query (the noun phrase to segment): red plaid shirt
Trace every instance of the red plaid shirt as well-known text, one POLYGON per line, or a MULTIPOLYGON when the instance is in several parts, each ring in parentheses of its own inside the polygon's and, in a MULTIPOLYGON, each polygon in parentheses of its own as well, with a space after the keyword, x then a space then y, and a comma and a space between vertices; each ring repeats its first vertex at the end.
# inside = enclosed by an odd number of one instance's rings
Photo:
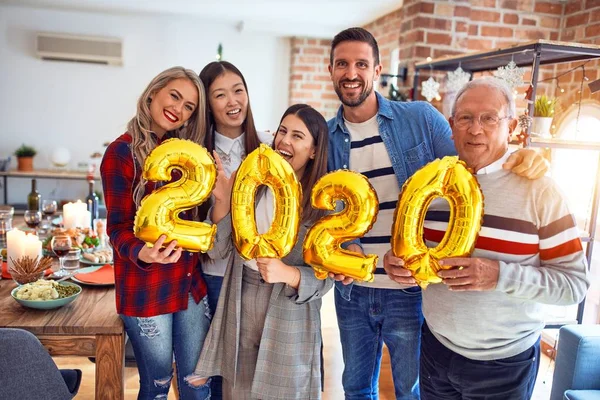
MULTIPOLYGON (((126 132, 109 145, 104 155, 101 166, 101 173, 107 213, 107 229, 115 254, 114 262, 116 290, 116 300, 117 312, 128 316, 147 317, 171 313, 187 309, 188 303, 188 293, 192 293, 194 299, 198 304, 207 292, 205 283, 202 276, 198 254, 184 251, 178 262, 169 264, 149 264, 138 260, 138 255, 145 243, 134 236, 133 227, 136 208, 133 198, 133 191, 140 177, 142 169, 138 162, 135 166, 131 150, 132 137, 126 132)), ((165 183, 159 182, 149 182, 146 186, 146 195, 165 183)), ((182 217, 191 220, 191 213, 185 212, 182 217)), ((162 139, 170 138, 168 133, 162 139)))

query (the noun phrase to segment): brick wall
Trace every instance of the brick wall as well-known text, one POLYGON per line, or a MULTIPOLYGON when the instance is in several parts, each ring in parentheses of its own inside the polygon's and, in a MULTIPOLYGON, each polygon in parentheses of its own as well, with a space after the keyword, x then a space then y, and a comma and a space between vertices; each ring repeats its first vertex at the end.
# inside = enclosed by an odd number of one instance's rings
POLYGON ((339 100, 333 89, 328 70, 330 47, 331 41, 325 39, 303 38, 292 38, 291 43, 291 54, 289 92, 289 104, 304 103, 311 105, 318 110, 328 119, 335 115, 336 110, 339 106, 339 100))
MULTIPOLYGON (((412 88, 414 64, 425 59, 487 50, 540 39, 584 42, 600 44, 600 0, 570 0, 566 3, 553 0, 405 0, 402 8, 363 26, 376 36, 380 47, 383 72, 388 73, 392 51, 398 47, 400 62, 409 68, 408 80, 398 83, 402 90, 408 91, 412 88)), ((293 38, 290 83, 290 103, 307 102, 313 105, 328 118, 334 115, 339 103, 330 81, 327 69, 330 41, 322 39, 293 38)), ((573 104, 578 74, 574 73, 560 79, 560 85, 566 92, 562 95, 564 104, 573 104)), ((545 79, 568 69, 569 64, 542 68, 539 79, 545 79)), ((538 93, 555 94, 556 86, 553 82, 539 84, 538 93)), ((591 79, 598 79, 598 63, 589 63, 586 67, 586 75, 591 79)), ((436 73, 435 78, 441 82, 446 74, 436 73)), ((426 70, 421 76, 421 80, 426 80, 429 76, 426 70)), ((525 81, 529 81, 530 71, 526 71, 525 81)), ((526 85, 518 91, 524 93, 526 85)), ((433 103, 441 110, 441 104, 433 103)), ((518 105, 524 106, 522 99, 518 105)), ((592 96, 598 100, 598 94, 592 96)))
MULTIPOLYGON (((527 42, 539 39, 555 40, 559 38, 560 25, 564 7, 563 3, 528 0, 488 0, 452 1, 436 0, 432 1, 414 0, 406 0, 404 6, 408 9, 422 5, 417 13, 406 12, 402 26, 404 30, 399 43, 401 50, 400 56, 409 68, 409 77, 404 86, 405 91, 412 88, 413 64, 428 57, 437 58, 447 55, 455 55, 478 51, 486 51, 497 48, 507 47, 513 44, 527 42), (428 3, 431 7, 422 7, 428 3), (421 39, 414 42, 414 38, 421 39)), ((544 68, 539 78, 552 77, 553 68, 544 68)), ((433 72, 434 77, 441 83, 445 77, 445 73, 433 72)), ((420 81, 428 79, 430 75, 427 71, 422 71, 420 81)), ((527 89, 526 85, 517 90, 522 94, 527 89)), ((530 71, 526 71, 525 81, 530 80, 530 71)), ((519 96, 519 105, 524 106, 523 96, 519 96)), ((434 105, 441 109, 441 105, 434 101, 434 105)), ((418 99, 423 99, 418 88, 418 99)), ((443 84, 440 90, 444 91, 443 84)), ((491 74, 487 72, 482 75, 491 74)))
MULTIPOLYGON (((600 78, 600 61, 590 61, 585 64, 585 76, 589 79, 583 83, 583 90, 580 94, 583 72, 580 68, 570 73, 566 72, 584 63, 580 62, 566 63, 557 65, 554 76, 567 73, 558 79, 558 86, 554 81, 552 85, 551 94, 560 98, 555 120, 556 124, 560 124, 560 120, 566 113, 579 105, 580 97, 582 101, 593 100, 600 104, 600 92, 591 93, 587 83, 600 78)), ((600 45, 600 0, 586 0, 580 1, 570 0, 565 7, 564 18, 559 40, 563 41, 584 43, 600 45)))

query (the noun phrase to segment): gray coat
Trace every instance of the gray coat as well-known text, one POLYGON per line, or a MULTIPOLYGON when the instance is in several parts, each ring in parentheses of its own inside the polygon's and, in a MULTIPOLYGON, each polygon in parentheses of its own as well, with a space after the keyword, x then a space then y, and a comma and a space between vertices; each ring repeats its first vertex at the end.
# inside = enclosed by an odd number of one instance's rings
MULTIPOLYGON (((274 284, 265 320, 252 387, 252 397, 265 400, 300 399, 321 399, 321 324, 320 319, 321 297, 334 285, 330 279, 318 280, 315 276, 312 268, 303 263, 302 244, 307 230, 307 226, 301 226, 296 244, 288 256, 281 260, 288 265, 298 266, 301 274, 300 284, 298 290, 281 283, 274 284)), ((232 229, 230 213, 217 224, 217 232, 213 249, 207 253, 212 258, 230 259, 225 275, 217 307, 196 368, 195 373, 204 377, 219 375, 231 382, 235 382, 236 369, 254 367, 237 364, 240 329, 240 308, 241 300, 243 260, 235 250, 231 238, 232 229)))

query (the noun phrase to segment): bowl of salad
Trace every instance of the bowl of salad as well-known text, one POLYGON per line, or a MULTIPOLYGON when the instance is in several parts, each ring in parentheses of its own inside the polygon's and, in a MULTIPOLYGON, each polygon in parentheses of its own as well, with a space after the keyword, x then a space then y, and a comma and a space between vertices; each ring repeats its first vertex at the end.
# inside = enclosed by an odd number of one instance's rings
POLYGON ((71 282, 58 282, 51 280, 40 279, 34 282, 21 285, 11 291, 11 295, 17 302, 23 306, 36 309, 47 310, 61 307, 70 303, 78 297, 82 290, 80 286, 71 282))

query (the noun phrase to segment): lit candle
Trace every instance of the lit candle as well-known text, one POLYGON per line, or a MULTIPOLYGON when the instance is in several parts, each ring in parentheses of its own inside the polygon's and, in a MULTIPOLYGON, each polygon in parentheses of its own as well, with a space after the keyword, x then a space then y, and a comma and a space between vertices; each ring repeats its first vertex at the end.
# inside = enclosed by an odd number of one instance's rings
POLYGON ((82 200, 78 200, 74 205, 76 212, 76 226, 84 228, 90 226, 91 218, 91 213, 87 209, 87 204, 80 201, 82 200))
POLYGON ((79 226, 85 228, 89 228, 91 225, 91 212, 86 209, 86 210, 81 211, 79 216, 80 220, 78 227, 79 226))
POLYGON ((22 256, 28 256, 34 260, 38 256, 38 261, 41 257, 42 247, 42 243, 36 235, 32 234, 26 234, 24 242, 24 248, 22 256))
POLYGON ((10 269, 13 265, 12 259, 16 260, 23 254, 25 245, 25 233, 15 228, 8 232, 7 233, 7 248, 8 266, 10 269))
POLYGON ((76 221, 75 217, 76 217, 74 205, 74 204, 70 202, 63 205, 63 225, 65 229, 68 229, 76 227, 76 221))
POLYGON ((79 227, 85 228, 90 227, 91 221, 91 213, 87 209, 87 204, 78 200, 74 203, 66 203, 63 207, 63 224, 66 230, 67 229, 79 227))
POLYGON ((12 258, 15 261, 24 256, 28 256, 32 258, 41 257, 42 247, 42 243, 36 235, 28 234, 27 235, 23 232, 15 228, 7 233, 7 246, 8 264, 9 268, 13 266, 12 258))

